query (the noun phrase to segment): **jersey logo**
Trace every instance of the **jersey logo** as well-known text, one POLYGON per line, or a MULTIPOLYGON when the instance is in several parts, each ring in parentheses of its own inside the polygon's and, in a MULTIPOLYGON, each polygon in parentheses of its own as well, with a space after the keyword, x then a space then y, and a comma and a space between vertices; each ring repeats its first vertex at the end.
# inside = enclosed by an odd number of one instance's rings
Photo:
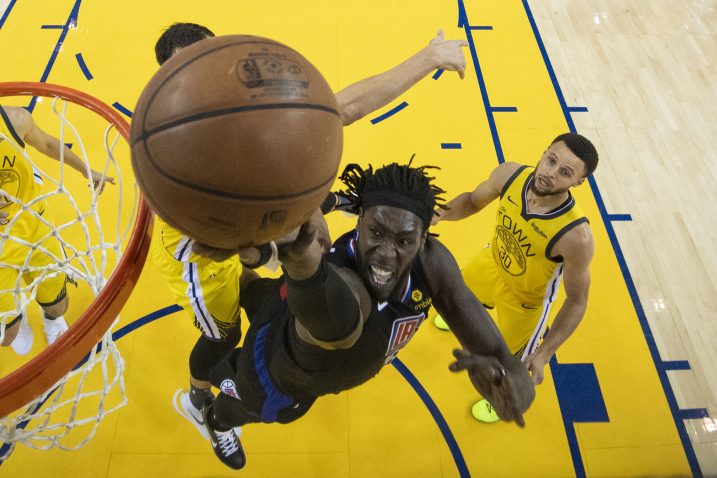
POLYGON ((423 296, 420 290, 414 290, 411 295, 413 301, 415 302, 419 302, 421 301, 423 296))
POLYGON ((507 214, 498 211, 497 218, 496 232, 494 238, 494 248, 493 252, 496 263, 500 264, 506 272, 514 276, 520 276, 526 272, 527 258, 537 255, 533 250, 533 245, 529 236, 523 229, 524 226, 507 214))
POLYGON ((518 206, 518 204, 512 200, 511 196, 509 195, 508 194, 507 199, 508 201, 513 204, 513 205, 518 206))
POLYGON ((226 379, 221 382, 220 387, 221 392, 236 399, 241 400, 240 396, 239 396, 237 388, 234 382, 230 379, 226 379))
POLYGON ((387 359, 386 363, 393 359, 399 350, 405 346, 415 334, 426 315, 422 313, 418 315, 402 318, 394 321, 393 324, 387 351, 386 353, 387 359))
POLYGON ((388 304, 388 302, 386 301, 382 302, 378 302, 377 305, 377 309, 378 311, 382 311, 388 304))

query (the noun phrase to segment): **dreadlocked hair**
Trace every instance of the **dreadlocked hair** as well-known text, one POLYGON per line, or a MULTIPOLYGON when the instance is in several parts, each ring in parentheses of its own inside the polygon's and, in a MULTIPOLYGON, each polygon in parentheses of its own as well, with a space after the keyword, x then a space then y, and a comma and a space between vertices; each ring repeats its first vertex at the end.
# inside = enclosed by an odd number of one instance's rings
POLYGON ((365 169, 354 163, 347 165, 340 177, 346 188, 345 190, 341 190, 338 194, 351 200, 353 207, 350 212, 357 214, 366 203, 365 199, 367 195, 384 193, 403 196, 422 205, 425 210, 429 212, 429 218, 423 217, 422 218, 427 229, 430 224, 430 218, 436 207, 446 210, 445 201, 441 196, 445 191, 431 182, 436 178, 429 175, 428 170, 441 168, 428 165, 416 167, 411 166, 415 153, 406 166, 394 162, 376 170, 370 165, 365 169))

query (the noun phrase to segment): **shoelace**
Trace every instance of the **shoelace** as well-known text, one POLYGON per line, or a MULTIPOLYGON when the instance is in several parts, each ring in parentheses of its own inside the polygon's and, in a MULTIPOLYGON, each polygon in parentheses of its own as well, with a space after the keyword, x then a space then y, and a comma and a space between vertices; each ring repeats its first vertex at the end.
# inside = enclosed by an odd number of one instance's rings
POLYGON ((218 434, 217 439, 218 443, 223 454, 227 457, 236 452, 239 448, 237 441, 235 440, 233 431, 229 431, 221 435, 218 434))

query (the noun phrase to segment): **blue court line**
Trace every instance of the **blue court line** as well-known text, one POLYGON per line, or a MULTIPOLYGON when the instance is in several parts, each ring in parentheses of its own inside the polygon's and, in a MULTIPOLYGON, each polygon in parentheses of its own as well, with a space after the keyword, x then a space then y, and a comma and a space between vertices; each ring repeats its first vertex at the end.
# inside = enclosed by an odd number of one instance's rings
POLYGON ((131 118, 133 114, 132 111, 122 105, 119 102, 115 102, 111 105, 117 110, 130 118, 131 118))
POLYGON ((0 19, 0 29, 3 27, 10 13, 15 5, 16 1, 17 0, 11 0, 6 9, 3 15, 0 19))
POLYGON ((605 219, 612 222, 625 221, 632 221, 632 218, 630 214, 608 214, 605 219))
POLYGON ((506 107, 501 107, 491 106, 491 111, 494 112, 516 112, 518 111, 517 107, 512 106, 506 107))
POLYGON ((418 380, 403 363, 396 357, 391 363, 396 369, 412 387, 421 399, 433 417, 441 432, 450 450, 459 472, 460 478, 469 478, 470 474, 459 446, 448 425, 437 406, 428 393, 418 380))
POLYGON ((441 143, 441 148, 444 149, 462 149, 462 144, 460 143, 441 143))
POLYGON ((467 27, 471 30, 478 31, 482 31, 493 30, 493 27, 491 26, 469 26, 467 27))
POLYGON ((583 106, 577 107, 573 106, 575 107, 569 107, 567 108, 569 112, 588 112, 588 108, 583 106))
POLYGON ((63 29, 64 27, 64 25, 43 25, 39 28, 44 29, 63 29))
POLYGON ((443 74, 444 70, 442 69, 438 69, 434 74, 432 77, 433 80, 437 80, 443 74))
MULTIPOLYGON (((665 369, 659 366, 662 360, 645 314, 630 272, 597 185, 592 175, 588 179, 614 251, 645 338, 676 426, 685 454, 694 477, 703 477, 702 473, 693 447, 686 430, 675 396, 665 369)), ((527 0, 522 0, 525 10, 558 99, 571 132, 576 132, 576 128, 544 45, 527 0)))
POLYGON ((684 360, 678 361, 665 361, 661 362, 661 366, 666 370, 691 370, 691 368, 688 361, 684 360))
POLYGON ((93 76, 90 72, 86 64, 82 55, 82 53, 77 53, 75 56, 76 59, 80 68, 87 80, 92 80, 93 76))
MULTIPOLYGON (((62 45, 70 28, 76 25, 80 7, 82 0, 76 0, 66 22, 62 27, 62 31, 56 43, 50 58, 43 72, 39 81, 45 83, 56 60, 62 45)), ((27 108, 29 112, 33 111, 38 98, 34 95, 27 108)))
POLYGON ((408 103, 404 101, 402 103, 383 114, 371 120, 370 119, 371 124, 375 124, 380 122, 392 116, 407 107, 408 103))
POLYGON ((693 419, 698 419, 709 418, 709 414, 706 408, 698 408, 696 409, 679 409, 678 413, 682 420, 693 419))
POLYGON ((489 126, 499 164, 505 163, 504 155, 498 134, 493 112, 488 95, 485 81, 477 54, 476 46, 472 34, 472 30, 466 12, 463 0, 458 0, 458 9, 459 15, 458 26, 464 29, 469 46, 469 49, 476 73, 477 79, 489 126))

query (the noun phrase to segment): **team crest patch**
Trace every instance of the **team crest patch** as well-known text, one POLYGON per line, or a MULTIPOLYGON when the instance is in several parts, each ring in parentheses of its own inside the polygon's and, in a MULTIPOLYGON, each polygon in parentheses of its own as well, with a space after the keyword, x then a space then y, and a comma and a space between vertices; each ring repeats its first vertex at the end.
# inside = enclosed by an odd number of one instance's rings
POLYGON ((422 292, 419 290, 414 290, 412 293, 412 300, 415 302, 420 302, 422 299, 422 292))
POLYGON ((425 314, 421 313, 420 315, 402 318, 394 321, 388 347, 386 354, 387 358, 393 356, 408 343, 418 329, 425 317, 425 314))
POLYGON ((240 396, 239 396, 237 388, 234 382, 230 379, 226 379, 221 382, 220 387, 221 392, 232 397, 236 399, 241 400, 240 396))

